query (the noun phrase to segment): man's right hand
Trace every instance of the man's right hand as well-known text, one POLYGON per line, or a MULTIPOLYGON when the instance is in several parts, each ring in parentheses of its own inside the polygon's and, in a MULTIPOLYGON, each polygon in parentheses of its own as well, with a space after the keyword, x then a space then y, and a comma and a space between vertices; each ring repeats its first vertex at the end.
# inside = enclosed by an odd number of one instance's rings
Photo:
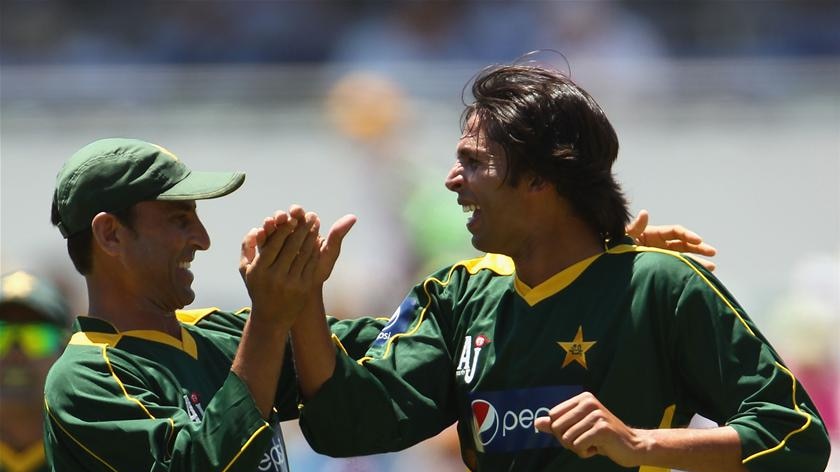
POLYGON ((278 212, 273 216, 265 219, 262 226, 251 230, 243 239, 239 269, 245 283, 252 302, 252 315, 279 321, 289 329, 302 309, 313 284, 320 254, 316 244, 318 240, 319 221, 315 213, 305 213, 301 207, 294 205, 286 212, 278 212))

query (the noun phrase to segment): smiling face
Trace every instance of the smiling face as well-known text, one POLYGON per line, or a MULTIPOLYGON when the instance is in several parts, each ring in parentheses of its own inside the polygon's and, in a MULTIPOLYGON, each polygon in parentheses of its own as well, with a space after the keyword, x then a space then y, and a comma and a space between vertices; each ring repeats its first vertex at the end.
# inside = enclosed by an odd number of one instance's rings
POLYGON ((465 212, 472 212, 465 226, 472 235, 472 245, 482 251, 513 256, 519 251, 527 238, 529 225, 527 193, 528 189, 527 179, 520 179, 516 185, 512 186, 505 182, 508 168, 507 159, 503 150, 498 144, 488 140, 477 117, 473 116, 467 121, 464 133, 458 143, 456 151, 456 161, 444 182, 448 189, 458 194, 458 202, 465 212))
POLYGON ((123 252, 123 262, 127 268, 125 275, 127 284, 133 293, 165 311, 175 311, 193 302, 195 295, 191 287, 194 277, 189 269, 196 251, 209 249, 210 243, 209 237, 196 212, 195 201, 143 201, 133 207, 133 230, 126 239, 123 252))

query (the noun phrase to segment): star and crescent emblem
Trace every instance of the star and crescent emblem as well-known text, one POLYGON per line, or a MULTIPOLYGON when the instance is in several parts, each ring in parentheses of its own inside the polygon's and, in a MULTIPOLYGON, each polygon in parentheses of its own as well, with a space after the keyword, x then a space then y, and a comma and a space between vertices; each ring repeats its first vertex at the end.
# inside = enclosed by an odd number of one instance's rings
POLYGON ((572 362, 576 362, 586 369, 587 369, 586 352, 596 344, 596 341, 584 341, 582 326, 579 327, 573 340, 569 342, 558 341, 557 343, 566 353, 562 366, 564 368, 572 362))

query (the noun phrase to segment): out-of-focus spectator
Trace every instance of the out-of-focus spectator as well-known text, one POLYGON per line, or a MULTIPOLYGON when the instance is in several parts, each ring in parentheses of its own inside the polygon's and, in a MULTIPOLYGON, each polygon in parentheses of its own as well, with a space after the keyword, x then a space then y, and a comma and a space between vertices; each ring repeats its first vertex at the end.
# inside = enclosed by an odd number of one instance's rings
POLYGON ((58 356, 66 341, 70 312, 64 297, 50 282, 23 271, 18 271, 3 276, 0 287, 0 472, 39 472, 48 470, 44 455, 42 418, 44 381, 49 368, 58 356))
POLYGON ((770 322, 768 334, 781 353, 790 363, 822 414, 829 435, 835 439, 840 432, 840 380, 840 350, 836 344, 840 330, 840 253, 834 255, 828 254, 817 254, 800 261, 790 276, 789 285, 770 309, 770 322))

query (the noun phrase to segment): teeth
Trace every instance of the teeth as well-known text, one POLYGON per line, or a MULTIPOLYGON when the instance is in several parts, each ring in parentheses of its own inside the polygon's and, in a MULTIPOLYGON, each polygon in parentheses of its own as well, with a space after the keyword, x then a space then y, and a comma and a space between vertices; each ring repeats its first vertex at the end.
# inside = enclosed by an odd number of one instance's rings
POLYGON ((465 204, 467 205, 462 205, 462 209, 464 213, 467 213, 472 212, 479 209, 480 208, 476 205, 470 204, 465 204))
POLYGON ((178 267, 182 269, 190 269, 191 263, 188 261, 183 261, 178 264, 178 267))

